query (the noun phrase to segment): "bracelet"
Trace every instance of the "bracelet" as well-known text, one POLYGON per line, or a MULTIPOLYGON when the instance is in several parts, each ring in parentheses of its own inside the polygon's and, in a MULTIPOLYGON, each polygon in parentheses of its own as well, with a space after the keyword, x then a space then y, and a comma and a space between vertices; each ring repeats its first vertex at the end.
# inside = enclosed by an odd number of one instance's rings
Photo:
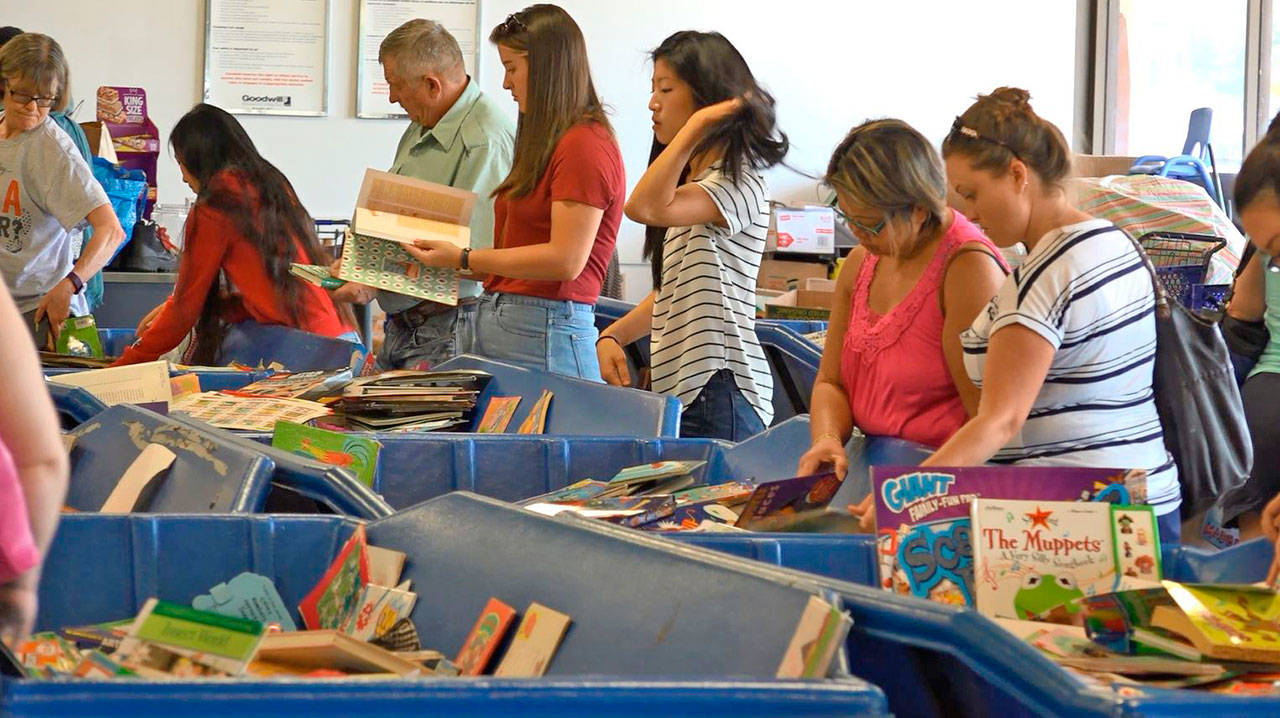
POLYGON ((815 444, 826 438, 830 438, 834 440, 839 444, 843 446, 845 442, 840 436, 832 432, 825 432, 814 438, 813 443, 815 444))
POLYGON ((596 343, 597 346, 602 341, 606 339, 612 340, 614 342, 620 347, 618 348, 623 348, 622 342, 615 337, 611 335, 607 335, 601 334, 598 339, 596 343))
POLYGON ((77 294, 81 293, 84 287, 84 282, 73 270, 68 272, 65 278, 71 282, 73 287, 73 294, 77 294))
POLYGON ((460 270, 465 271, 470 271, 469 262, 469 255, 472 249, 468 248, 464 248, 461 252, 460 263, 460 270))

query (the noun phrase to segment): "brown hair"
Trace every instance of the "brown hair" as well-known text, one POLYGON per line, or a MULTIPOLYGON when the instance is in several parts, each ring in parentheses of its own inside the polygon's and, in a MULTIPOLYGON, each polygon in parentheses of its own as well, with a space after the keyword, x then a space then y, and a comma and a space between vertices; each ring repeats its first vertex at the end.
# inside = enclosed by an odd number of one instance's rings
POLYGON ((490 42, 528 54, 527 110, 518 119, 512 167, 506 179, 494 190, 493 195, 504 194, 520 198, 530 193, 543 175, 558 142, 567 130, 582 122, 596 122, 613 132, 592 82, 584 39, 580 29, 568 13, 556 5, 536 4, 512 14, 490 33, 490 42))
POLYGON ((926 233, 941 227, 948 217, 946 182, 941 160, 930 142, 907 123, 896 119, 880 119, 866 122, 853 128, 832 154, 824 179, 826 183, 847 193, 859 204, 882 211, 891 219, 908 215, 918 206, 928 214, 921 231, 926 233))
POLYGON ((1247 155, 1236 177, 1234 184, 1234 196, 1237 212, 1242 211, 1262 195, 1268 192, 1280 202, 1280 113, 1272 120, 1264 137, 1247 155))
POLYGON ((1001 87, 986 95, 979 95, 976 102, 957 118, 942 145, 943 157, 959 153, 969 157, 976 169, 984 169, 1003 174, 1013 159, 1019 159, 1034 171, 1045 184, 1058 187, 1070 173, 1071 154, 1069 146, 1060 130, 1053 124, 1036 114, 1030 104, 1030 93, 1020 88, 1001 87))
POLYGON ((61 112, 66 109, 70 97, 68 65, 60 45, 49 36, 37 33, 23 33, 6 42, 0 50, 0 89, 6 89, 9 79, 26 79, 36 84, 39 92, 53 92, 55 99, 50 112, 61 112))

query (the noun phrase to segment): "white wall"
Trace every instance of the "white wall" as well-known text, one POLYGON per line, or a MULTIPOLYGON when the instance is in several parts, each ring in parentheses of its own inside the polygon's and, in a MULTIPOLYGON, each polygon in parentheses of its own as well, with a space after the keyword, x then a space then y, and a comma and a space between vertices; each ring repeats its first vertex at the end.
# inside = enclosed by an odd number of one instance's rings
MULTIPOLYGON (((898 116, 938 141, 976 94, 1006 83, 1030 89, 1035 107, 1072 137, 1076 0, 985 0, 981 3, 923 0, 892 2, 857 0, 648 0, 638 3, 609 0, 560 0, 586 34, 597 88, 611 106, 631 185, 643 172, 650 144, 648 50, 677 29, 720 30, 733 41, 778 101, 780 125, 792 140, 791 166, 820 175, 831 149, 851 126, 869 117, 898 116)), ((145 86, 152 115, 163 134, 200 96, 203 47, 204 0, 46 0, 7 4, 0 22, 50 34, 62 44, 71 61, 74 94, 88 99, 99 84, 145 86)), ((354 119, 356 0, 332 0, 330 107, 329 118, 242 117, 243 122, 265 155, 289 176, 309 210, 318 217, 348 216, 364 167, 388 165, 403 122, 354 119)), ((639 264, 641 229, 628 222, 622 230, 621 249, 632 300, 648 290, 647 268, 639 264)), ((779 167, 768 175, 776 199, 815 199, 815 182, 779 167)), ((496 51, 483 42, 479 73, 483 89, 507 101, 496 51)), ((188 193, 166 151, 159 170, 160 201, 180 201, 188 193)), ((482 0, 482 36, 528 0, 482 0)), ((91 119, 91 100, 76 119, 91 119)))

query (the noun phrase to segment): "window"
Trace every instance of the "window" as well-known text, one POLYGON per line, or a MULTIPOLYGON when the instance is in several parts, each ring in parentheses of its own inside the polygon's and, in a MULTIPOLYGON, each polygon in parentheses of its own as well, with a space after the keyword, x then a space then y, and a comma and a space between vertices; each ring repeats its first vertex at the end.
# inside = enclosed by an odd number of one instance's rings
MULTIPOLYGON (((1119 18, 1116 69, 1115 153, 1125 155, 1176 155, 1182 151, 1191 110, 1209 106, 1213 111, 1210 139, 1219 170, 1227 172, 1237 169, 1243 157, 1245 129, 1244 109, 1248 7, 1246 0, 1118 0, 1119 18)), ((1273 106, 1280 106, 1280 86, 1272 84, 1273 106)), ((1280 79, 1280 67, 1271 76, 1280 79)))

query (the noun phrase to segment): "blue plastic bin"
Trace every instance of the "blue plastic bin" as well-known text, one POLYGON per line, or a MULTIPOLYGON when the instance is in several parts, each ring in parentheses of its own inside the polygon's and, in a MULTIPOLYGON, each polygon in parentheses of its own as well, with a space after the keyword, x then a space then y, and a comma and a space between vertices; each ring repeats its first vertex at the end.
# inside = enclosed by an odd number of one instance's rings
POLYGON ((802 335, 828 330, 829 322, 817 320, 794 320, 772 319, 760 319, 756 323, 768 323, 783 327, 802 335))
POLYGON ((166 472, 148 508, 154 513, 261 512, 267 505, 274 486, 286 489, 346 515, 369 519, 389 515, 392 510, 378 495, 348 472, 252 442, 187 417, 163 416, 136 406, 120 405, 104 410, 75 429, 76 440, 71 453, 72 472, 67 504, 80 511, 97 511, 110 494, 120 477, 148 443, 159 443, 175 453, 175 462, 166 472))
MULTIPOLYGON (((150 682, 4 681, 6 709, 25 715, 153 716, 185 712, 202 702, 224 715, 455 715, 570 716, 574 715, 887 716, 881 691, 842 672, 838 660, 831 679, 803 682, 771 680, 793 627, 776 620, 780 613, 795 613, 820 588, 808 577, 799 580, 758 564, 685 548, 608 525, 542 517, 476 496, 453 494, 368 525, 371 543, 409 553, 405 573, 421 596, 412 617, 427 645, 454 656, 484 602, 493 595, 522 610, 533 600, 570 614, 574 620, 544 680, 440 679, 346 683, 333 681, 150 682)), ((64 518, 44 569, 38 629, 50 629, 131 615, 152 595, 184 602, 244 570, 272 576, 288 606, 298 604, 356 524, 340 517, 75 515, 64 518)))
POLYGON ((496 396, 521 396, 522 400, 508 429, 513 432, 529 413, 544 389, 554 393, 547 417, 544 434, 595 436, 677 436, 679 431, 680 402, 673 397, 611 386, 465 354, 438 366, 439 370, 462 369, 482 370, 491 374, 492 378, 479 398, 471 430, 478 426, 490 398, 496 396))
POLYGON ((107 405, 95 396, 82 388, 46 382, 46 386, 49 392, 64 429, 71 429, 81 424, 106 409, 107 405))
MULTIPOLYGON (((797 417, 738 445, 707 439, 521 436, 436 433, 414 434, 360 433, 383 444, 373 487, 392 507, 403 508, 458 489, 513 502, 559 488, 585 478, 605 480, 624 467, 664 460, 704 460, 708 464, 694 474, 705 483, 736 481, 754 483, 794 476, 798 459, 808 447, 808 417, 797 417)), ((868 466, 872 464, 916 464, 929 454, 929 449, 902 440, 858 436, 848 446, 851 468, 846 483, 832 503, 838 507, 861 499, 869 489, 868 466)), ((238 436, 270 445, 270 434, 250 433, 238 436)))
POLYGON ((236 362, 252 367, 267 366, 276 361, 292 372, 337 369, 350 366, 358 367, 363 364, 365 353, 363 345, 283 326, 262 325, 249 321, 230 325, 215 362, 220 366, 236 362))

